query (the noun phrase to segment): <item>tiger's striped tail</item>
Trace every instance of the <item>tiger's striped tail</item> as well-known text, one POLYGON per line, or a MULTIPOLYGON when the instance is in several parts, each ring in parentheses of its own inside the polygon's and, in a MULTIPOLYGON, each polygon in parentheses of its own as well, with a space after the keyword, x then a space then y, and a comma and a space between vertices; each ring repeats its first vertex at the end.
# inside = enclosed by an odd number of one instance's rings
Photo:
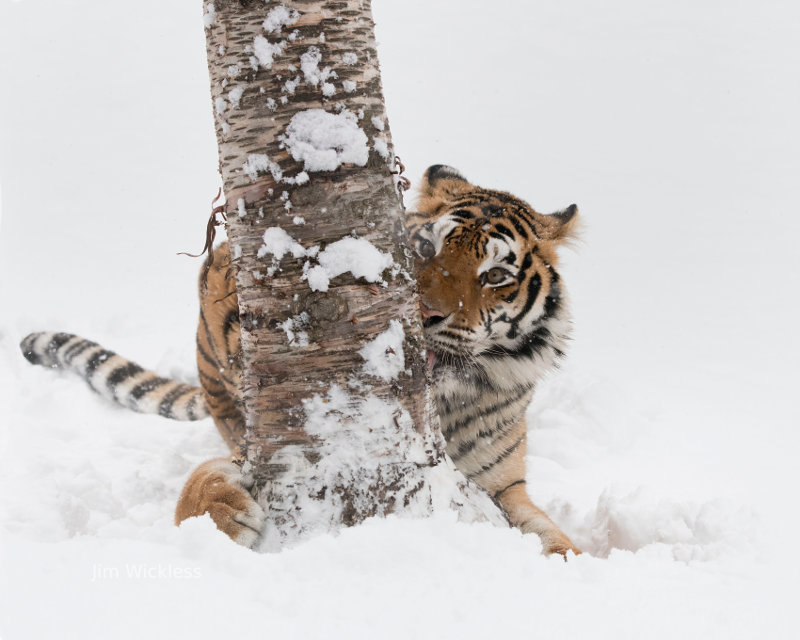
POLYGON ((181 421, 202 419, 210 416, 202 388, 184 384, 162 377, 91 341, 69 333, 42 332, 29 334, 20 344, 23 355, 31 363, 53 368, 62 368, 72 371, 82 377, 94 391, 106 398, 140 413, 158 414, 164 417, 181 421))

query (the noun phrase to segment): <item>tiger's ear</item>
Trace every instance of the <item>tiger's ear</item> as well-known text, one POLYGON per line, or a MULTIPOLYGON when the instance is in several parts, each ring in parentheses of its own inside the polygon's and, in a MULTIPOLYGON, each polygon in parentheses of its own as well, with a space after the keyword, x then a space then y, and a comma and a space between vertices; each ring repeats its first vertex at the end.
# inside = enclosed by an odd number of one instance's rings
POLYGON ((447 165, 437 164, 429 167, 424 173, 421 188, 422 195, 431 195, 438 189, 446 186, 445 181, 450 182, 461 182, 469 184, 466 178, 456 169, 447 165))
POLYGON ((545 240, 552 240, 558 242, 573 240, 577 239, 580 223, 577 204, 573 204, 568 207, 560 211, 547 215, 540 215, 538 221, 542 223, 539 235, 545 240))

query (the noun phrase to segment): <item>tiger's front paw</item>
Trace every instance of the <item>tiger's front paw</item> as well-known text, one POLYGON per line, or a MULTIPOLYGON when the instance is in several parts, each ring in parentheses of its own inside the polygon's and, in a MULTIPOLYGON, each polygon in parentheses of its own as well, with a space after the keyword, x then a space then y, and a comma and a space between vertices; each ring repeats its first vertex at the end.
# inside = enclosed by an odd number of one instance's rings
POLYGON ((572 551, 575 555, 579 555, 583 552, 579 548, 575 546, 566 534, 559 530, 542 536, 543 551, 545 555, 558 554, 563 555, 566 562, 568 551, 572 551))
POLYGON ((218 528, 236 542, 252 549, 260 539, 265 517, 264 511, 253 498, 249 490, 252 486, 252 480, 242 474, 240 468, 228 459, 213 459, 203 464, 193 472, 183 489, 176 508, 175 519, 176 524, 180 524, 183 520, 208 513, 218 528))

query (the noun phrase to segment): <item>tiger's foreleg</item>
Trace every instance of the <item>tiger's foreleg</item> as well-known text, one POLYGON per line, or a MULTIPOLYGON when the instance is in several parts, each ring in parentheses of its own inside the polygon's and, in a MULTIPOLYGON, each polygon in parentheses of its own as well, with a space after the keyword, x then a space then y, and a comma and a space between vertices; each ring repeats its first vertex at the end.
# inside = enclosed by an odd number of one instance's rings
POLYGON ((183 489, 176 508, 175 517, 176 526, 188 518, 208 513, 218 528, 236 542, 252 549, 260 539, 265 516, 264 511, 253 498, 249 490, 254 482, 247 476, 242 474, 240 468, 229 458, 218 458, 203 463, 192 473, 183 489))
MULTIPOLYGON (((570 539, 549 517, 545 512, 534 504, 527 492, 525 481, 525 459, 527 446, 527 434, 523 435, 519 445, 498 471, 491 479, 491 485, 486 487, 500 504, 506 513, 512 526, 519 528, 524 534, 535 533, 541 539, 545 555, 556 553, 566 556, 567 551, 571 551, 577 555, 581 552, 570 539)), ((526 430, 524 418, 520 425, 524 434, 526 430)))
POLYGON ((544 553, 548 555, 555 553, 566 555, 567 551, 571 551, 577 555, 582 552, 572 542, 568 536, 551 520, 547 514, 533 503, 527 493, 524 481, 519 481, 519 484, 515 484, 499 494, 497 498, 503 508, 506 512, 512 525, 518 528, 524 533, 536 533, 542 541, 544 553))

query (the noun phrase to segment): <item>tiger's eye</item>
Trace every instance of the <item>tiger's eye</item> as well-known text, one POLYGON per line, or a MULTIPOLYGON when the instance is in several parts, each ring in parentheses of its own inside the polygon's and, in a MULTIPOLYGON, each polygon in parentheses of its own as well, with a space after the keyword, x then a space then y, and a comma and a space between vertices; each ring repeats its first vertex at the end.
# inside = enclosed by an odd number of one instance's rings
POLYGON ((435 246, 430 241, 426 240, 421 240, 418 249, 418 254, 423 258, 429 259, 435 256, 436 252, 435 246))
POLYGON ((501 282, 507 278, 510 274, 507 270, 500 267, 495 267, 486 272, 486 281, 490 284, 497 284, 501 282))

